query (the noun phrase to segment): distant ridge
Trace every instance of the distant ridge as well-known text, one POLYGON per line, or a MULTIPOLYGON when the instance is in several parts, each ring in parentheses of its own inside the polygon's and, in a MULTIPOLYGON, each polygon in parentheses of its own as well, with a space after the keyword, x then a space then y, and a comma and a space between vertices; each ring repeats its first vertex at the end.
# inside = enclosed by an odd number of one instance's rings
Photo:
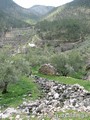
POLYGON ((47 14, 52 11, 55 7, 51 6, 38 5, 34 5, 36 6, 31 6, 33 7, 29 8, 30 12, 31 12, 37 16, 40 16, 38 17, 43 16, 47 14))
POLYGON ((37 22, 37 20, 38 20, 43 16, 49 12, 49 11, 53 9, 53 7, 49 7, 41 6, 37 5, 39 6, 35 6, 29 9, 22 8, 22 7, 18 5, 12 0, 0 0, 0 28, 4 28, 7 27, 5 28, 12 27, 23 27, 27 26, 26 27, 33 23, 37 22), (39 11, 43 11, 42 13, 39 11))

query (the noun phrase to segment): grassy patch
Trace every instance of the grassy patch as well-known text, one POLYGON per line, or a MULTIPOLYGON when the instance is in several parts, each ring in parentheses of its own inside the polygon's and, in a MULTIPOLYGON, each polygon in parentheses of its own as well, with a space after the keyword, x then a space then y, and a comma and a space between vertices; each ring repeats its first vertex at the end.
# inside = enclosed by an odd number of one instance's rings
POLYGON ((35 100, 40 94, 40 92, 38 88, 38 85, 34 83, 32 78, 30 78, 30 79, 26 77, 22 77, 16 84, 13 84, 8 86, 8 91, 10 91, 6 94, 1 94, 0 92, 0 105, 4 105, 5 104, 7 106, 16 106, 20 104, 23 100, 23 98, 31 99, 35 100), (28 94, 31 94, 31 97, 28 96, 28 94))
POLYGON ((33 73, 34 74, 43 78, 47 78, 49 80, 54 80, 59 82, 59 83, 72 84, 70 85, 77 84, 78 84, 82 86, 87 90, 90 91, 90 81, 82 80, 83 79, 78 79, 70 77, 59 76, 55 76, 45 75, 38 73, 38 71, 39 67, 36 67, 32 69, 33 73))
POLYGON ((39 75, 41 77, 46 78, 50 80, 54 80, 59 82, 59 83, 72 84, 70 85, 77 84, 78 84, 82 86, 87 90, 90 91, 90 81, 80 80, 82 79, 77 79, 70 77, 59 76, 55 76, 43 75, 38 73, 37 75, 39 75))

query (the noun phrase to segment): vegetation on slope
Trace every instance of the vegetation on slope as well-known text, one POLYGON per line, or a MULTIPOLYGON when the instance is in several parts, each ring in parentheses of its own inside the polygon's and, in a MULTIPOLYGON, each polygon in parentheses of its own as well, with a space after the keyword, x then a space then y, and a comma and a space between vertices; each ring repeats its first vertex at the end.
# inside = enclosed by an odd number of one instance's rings
MULTIPOLYGON (((58 14, 54 13, 57 15, 53 16, 53 17, 52 21, 48 21, 50 20, 40 22, 35 26, 38 30, 38 35, 44 40, 57 40, 61 41, 57 43, 57 45, 61 43, 62 42, 72 42, 81 41, 83 42, 75 47, 78 47, 70 51, 68 51, 61 53, 57 53, 54 48, 55 47, 49 47, 46 43, 44 47, 40 48, 28 48, 26 53, 16 54, 15 56, 11 56, 11 55, 8 50, 5 54, 3 51, 0 54, 0 91, 1 89, 0 95, 1 99, 0 100, 0 105, 5 105, 3 104, 14 106, 16 106, 22 102, 26 95, 27 100, 28 99, 34 99, 38 97, 41 93, 37 85, 32 81, 34 80, 30 77, 31 73, 31 69, 32 70, 32 74, 40 76, 46 78, 50 80, 55 80, 61 82, 59 83, 72 84, 77 84, 77 83, 85 87, 85 89, 89 90, 90 92, 90 82, 88 81, 81 80, 87 72, 85 70, 87 62, 90 58, 90 48, 89 46, 90 40, 89 36, 85 41, 85 39, 89 32, 89 27, 88 29, 89 23, 87 19, 86 19, 89 13, 88 11, 86 15, 85 14, 85 19, 82 19, 84 15, 83 10, 87 9, 87 4, 82 10, 82 5, 80 6, 81 2, 79 5, 80 8, 76 5, 77 7, 75 9, 75 5, 80 0, 76 0, 76 3, 73 2, 69 4, 68 3, 66 8, 71 4, 72 5, 74 4, 74 10, 71 5, 71 7, 67 9, 63 9, 64 12, 62 13, 58 11, 61 8, 57 8, 58 14), (38 67, 45 63, 51 63, 56 68, 59 75, 60 76, 48 76, 38 73, 38 67), (79 14, 78 14, 81 9, 82 13, 79 20, 79 14), (70 10, 72 10, 76 12, 74 14, 74 12, 69 14, 70 10), (31 94, 31 97, 28 96, 28 94, 31 94), (4 87, 5 91, 3 93, 3 89, 4 87), (17 77, 17 79, 13 78, 17 77), (66 10, 68 11, 67 13, 66 10), (1 94, 4 93, 6 94, 1 94)), ((5 12, 1 12, 0 15, 0 21, 1 19, 0 26, 0 31, 2 28, 9 27, 7 26, 12 27, 18 26, 18 27, 22 25, 21 21, 18 21, 11 16, 8 16, 5 12)), ((34 36, 33 41, 37 40, 37 36, 34 36)))
POLYGON ((51 21, 64 19, 67 18, 65 19, 71 18, 75 19, 84 20, 88 22, 89 24, 90 15, 89 17, 90 9, 89 11, 90 4, 89 0, 73 0, 73 1, 62 6, 58 7, 57 8, 57 9, 53 11, 53 12, 48 15, 46 16, 48 17, 45 17, 46 20, 51 21))
POLYGON ((22 102, 24 97, 26 97, 30 99, 32 99, 30 98, 34 99, 37 98, 40 94, 40 92, 38 88, 37 84, 34 83, 32 78, 30 77, 29 77, 31 73, 30 74, 31 69, 27 61, 24 61, 24 56, 23 58, 20 56, 11 56, 8 49, 6 50, 1 50, 0 57, 0 98, 1 96, 0 102, 0 106, 6 105, 4 106, 12 105, 16 105, 16 106, 22 102), (30 97, 29 95, 31 94, 31 98, 30 97))
POLYGON ((88 29, 87 25, 83 22, 76 19, 72 19, 74 18, 70 19, 65 19, 53 21, 52 22, 46 21, 46 20, 39 23, 37 23, 36 28, 41 30, 39 31, 38 32, 39 36, 44 40, 58 40, 58 43, 65 42, 72 42, 81 41, 79 40, 83 41, 85 38, 85 37, 88 33, 89 32, 88 29))
POLYGON ((54 8, 50 6, 50 7, 43 6, 39 6, 33 7, 29 9, 27 9, 23 8, 18 5, 12 0, 0 0, 0 30, 1 28, 4 29, 2 28, 14 27, 12 28, 19 27, 17 28, 22 27, 27 27, 31 25, 29 24, 35 24, 35 22, 37 22, 41 17, 45 15, 45 11, 47 13, 53 9, 54 8), (37 14, 37 10, 38 8, 38 12, 37 14), (43 11, 42 13, 41 15, 41 11, 43 11))
POLYGON ((69 42, 84 41, 85 37, 89 34, 90 30, 90 24, 89 20, 90 18, 89 14, 90 12, 89 8, 90 4, 87 3, 90 1, 86 0, 87 1, 82 0, 80 3, 80 0, 76 0, 72 1, 72 2, 57 8, 58 9, 56 9, 41 21, 38 24, 37 22, 36 28, 38 29, 38 33, 39 35, 44 41, 47 40, 47 41, 54 40, 58 41, 57 44, 57 45, 61 43, 62 42, 69 42))
POLYGON ((16 27, 21 28, 22 27, 26 27, 31 26, 27 23, 26 23, 23 21, 11 16, 10 14, 7 14, 2 11, 0 11, 0 32, 2 32, 6 30, 6 29, 10 29, 11 27, 16 28, 16 27))
POLYGON ((23 98, 30 100, 34 100, 38 98, 41 94, 40 89, 39 91, 39 86, 38 85, 34 83, 32 78, 28 78, 24 76, 23 76, 17 81, 18 82, 14 84, 10 84, 8 87, 8 93, 4 94, 3 95, 0 91, 0 99, 1 97, 0 102, 0 106, 6 106, 4 107, 11 106, 15 106, 15 107, 19 105, 23 102, 23 98))
MULTIPOLYGON (((12 85, 12 81, 9 81, 8 88, 7 86, 8 93, 4 94, 0 93, 1 98, 0 103, 2 105, 6 104, 7 105, 17 106, 19 104, 23 101, 23 98, 32 99, 34 99, 41 95, 41 94, 38 88, 37 84, 33 83, 33 79, 30 76, 30 70, 32 70, 32 74, 37 75, 41 77, 48 78, 46 79, 58 81, 61 83, 70 84, 77 84, 77 83, 81 85, 82 86, 84 86, 86 90, 90 90, 90 85, 89 81, 79 80, 81 79, 75 79, 78 78, 82 78, 82 75, 84 74, 79 74, 79 71, 82 71, 83 65, 82 57, 80 54, 78 58, 77 57, 78 55, 76 51, 76 56, 75 56, 75 51, 74 51, 71 53, 65 54, 64 52, 63 56, 70 55, 70 59, 69 62, 71 66, 71 63, 74 70, 75 68, 75 71, 73 71, 74 73, 72 73, 71 74, 72 77, 70 77, 70 74, 66 75, 60 73, 60 76, 51 76, 43 75, 39 73, 38 72, 39 67, 43 64, 52 62, 52 60, 54 61, 53 63, 58 69, 59 67, 58 72, 62 72, 60 71, 65 70, 63 71, 65 74, 66 69, 64 69, 65 65, 68 63, 67 57, 64 58, 61 65, 60 61, 61 61, 63 57, 62 56, 61 58, 62 54, 60 54, 56 56, 53 50, 53 49, 44 47, 46 48, 42 49, 38 48, 34 49, 32 48, 26 53, 28 54, 18 54, 12 57, 7 58, 5 54, 2 55, 5 55, 3 59, 5 58, 6 61, 13 65, 13 66, 16 71, 16 72, 13 73, 18 77, 17 81, 14 81, 12 85), (78 75, 75 76, 74 74, 75 73, 76 74, 76 71, 78 75), (31 97, 28 96, 28 94, 31 94, 31 97), (75 58, 71 59, 73 55, 75 58), (75 64, 75 63, 77 59, 77 64, 75 64), (65 63, 65 64, 62 63, 66 62, 65 63), (72 78, 73 77, 75 77, 76 78, 72 78), (54 59, 52 59, 53 57, 54 59), (59 63, 58 61, 59 59, 59 63), (57 63, 57 67, 56 65, 57 63), (64 66, 62 66, 63 64, 64 66), (28 77, 29 75, 29 79, 28 77)), ((7 77, 12 74, 8 72, 7 77)), ((0 85, 2 83, 1 79, 0 81, 0 85)), ((0 79, 2 75, 3 74, 0 74, 0 79)), ((0 59, 0 63, 1 65, 1 61, 0 59)), ((6 68, 5 66, 4 68, 6 68)))

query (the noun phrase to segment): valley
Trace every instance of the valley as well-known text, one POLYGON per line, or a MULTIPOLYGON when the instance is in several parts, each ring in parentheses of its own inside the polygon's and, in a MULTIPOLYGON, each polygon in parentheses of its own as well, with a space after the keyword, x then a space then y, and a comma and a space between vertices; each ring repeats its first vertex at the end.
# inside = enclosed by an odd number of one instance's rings
POLYGON ((71 2, 64 5, 58 7, 39 5, 32 6, 31 8, 23 8, 18 5, 12 0, 0 0, 0 119, 5 120, 50 120, 54 120, 59 119, 58 117, 63 120, 82 120, 80 119, 89 120, 90 118, 90 8, 90 4, 89 0, 74 0, 71 2), (66 116, 63 119, 62 115, 66 116))

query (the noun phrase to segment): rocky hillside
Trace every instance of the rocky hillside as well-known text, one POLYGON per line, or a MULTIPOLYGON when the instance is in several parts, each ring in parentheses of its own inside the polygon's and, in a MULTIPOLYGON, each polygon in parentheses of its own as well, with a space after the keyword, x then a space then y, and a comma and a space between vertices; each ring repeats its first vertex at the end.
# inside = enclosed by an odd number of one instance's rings
POLYGON ((1 47, 11 45, 12 47, 17 49, 18 48, 20 47, 18 46, 22 46, 26 44, 27 42, 28 44, 28 40, 29 42, 33 34, 32 28, 26 27, 28 28, 14 28, 10 31, 8 31, 4 34, 1 34, 0 39, 0 47, 3 48, 1 47))

